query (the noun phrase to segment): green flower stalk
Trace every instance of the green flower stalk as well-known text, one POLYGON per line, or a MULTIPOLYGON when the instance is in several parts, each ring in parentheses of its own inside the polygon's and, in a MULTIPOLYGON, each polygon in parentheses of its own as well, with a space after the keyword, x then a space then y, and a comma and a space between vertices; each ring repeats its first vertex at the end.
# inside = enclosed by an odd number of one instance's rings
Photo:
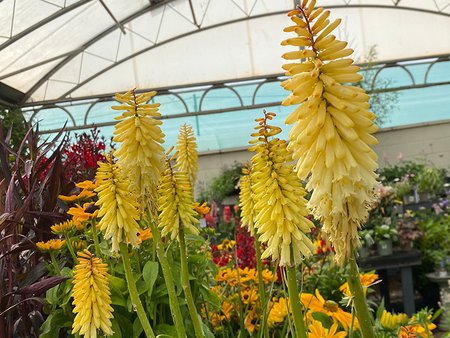
POLYGON ((178 171, 187 173, 192 187, 194 187, 196 181, 198 169, 198 158, 197 145, 192 126, 185 124, 183 124, 180 128, 179 134, 176 147, 176 162, 175 167, 178 171))
POLYGON ((286 124, 294 124, 289 135, 290 140, 289 147, 297 163, 296 168, 299 178, 303 180, 308 178, 307 189, 312 192, 309 206, 314 216, 323 223, 323 231, 336 250, 335 260, 344 265, 353 255, 352 249, 360 246, 358 230, 368 217, 368 204, 373 200, 373 192, 376 182, 377 155, 369 146, 378 143, 373 134, 377 129, 374 123, 375 115, 369 111, 368 95, 361 88, 347 84, 360 81, 359 67, 352 64, 353 60, 347 57, 353 53, 352 49, 346 48, 347 43, 339 40, 331 34, 341 22, 340 18, 330 23, 329 17, 330 13, 322 8, 314 9, 315 0, 304 0, 297 9, 288 13, 294 25, 285 28, 285 31, 294 33, 293 37, 283 41, 282 45, 295 47, 295 51, 284 53, 283 58, 294 62, 283 65, 289 78, 281 85, 292 93, 283 101, 283 105, 299 105, 286 119, 286 124))
POLYGON ((175 171, 171 164, 171 159, 166 159, 165 164, 165 169, 162 174, 159 189, 159 226, 162 230, 162 236, 169 235, 172 240, 178 239, 180 249, 181 271, 181 283, 185 296, 190 316, 193 324, 196 338, 202 338, 203 334, 200 321, 190 287, 189 274, 187 259, 187 252, 185 240, 185 230, 195 234, 199 232, 195 225, 199 223, 198 219, 195 217, 194 202, 192 194, 192 188, 187 173, 183 172, 175 171))
POLYGON ((112 109, 126 111, 114 119, 122 121, 116 124, 115 128, 113 141, 122 144, 116 154, 120 164, 129 179, 130 189, 137 195, 142 215, 148 210, 155 221, 157 217, 157 187, 164 160, 164 150, 161 144, 164 143, 164 135, 161 130, 160 126, 162 123, 159 119, 161 115, 158 109, 160 103, 147 103, 157 92, 149 92, 138 95, 132 90, 124 94, 116 94, 116 98, 121 104, 117 106, 113 106, 112 109))
POLYGON ((239 205, 241 209, 241 216, 242 224, 247 226, 252 236, 254 237, 256 265, 258 276, 258 290, 260 302, 262 310, 260 325, 263 329, 264 337, 268 338, 269 336, 268 328, 267 324, 268 304, 266 301, 265 288, 262 273, 263 268, 261 256, 261 246, 258 238, 255 233, 254 224, 254 220, 257 214, 254 200, 255 196, 252 186, 252 168, 251 164, 248 164, 243 167, 239 183, 240 188, 239 197, 239 205))

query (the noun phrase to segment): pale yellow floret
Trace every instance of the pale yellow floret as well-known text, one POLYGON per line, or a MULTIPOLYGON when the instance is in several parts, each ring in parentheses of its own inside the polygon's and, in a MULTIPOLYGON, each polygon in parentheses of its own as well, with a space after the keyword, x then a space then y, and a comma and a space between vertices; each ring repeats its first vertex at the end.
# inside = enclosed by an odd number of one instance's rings
POLYGON ((122 121, 116 124, 115 128, 113 141, 121 144, 115 155, 119 160, 121 166, 129 179, 130 188, 137 196, 140 206, 141 213, 148 211, 155 217, 157 212, 157 186, 160 177, 160 173, 163 168, 164 156, 164 150, 161 144, 164 143, 164 135, 161 130, 160 126, 162 123, 159 119, 161 116, 158 109, 160 103, 153 103, 149 104, 145 103, 151 99, 157 92, 152 92, 144 93, 137 95, 133 90, 123 94, 116 94, 116 100, 122 104, 111 109, 125 111, 119 116, 115 118, 122 121))
POLYGON ((98 193, 99 200, 96 203, 100 208, 98 215, 101 219, 98 226, 104 234, 105 239, 111 240, 113 252, 118 252, 120 243, 130 243, 135 247, 138 243, 138 235, 140 228, 137 222, 140 218, 139 211, 139 204, 134 194, 129 189, 129 183, 118 164, 113 162, 110 156, 107 156, 107 162, 103 163, 99 162, 97 172, 96 178, 99 182, 99 187, 94 190, 98 193))
POLYGON ((111 302, 109 284, 108 266, 99 259, 95 257, 87 250, 78 253, 78 258, 79 262, 74 269, 74 276, 72 293, 75 317, 72 327, 72 334, 78 333, 86 338, 96 338, 98 330, 102 330, 104 334, 108 336, 113 334, 111 321, 113 309, 111 306, 111 302))
POLYGON ((243 173, 240 179, 239 184, 240 188, 239 197, 239 204, 241 211, 241 218, 242 224, 247 226, 252 236, 255 236, 254 223, 257 212, 255 208, 254 193, 252 189, 252 168, 250 164, 248 167, 244 167, 242 171, 243 173))
POLYGON ((352 249, 360 245, 357 231, 365 221, 368 215, 368 205, 373 198, 373 190, 376 183, 377 156, 370 146, 378 142, 372 134, 378 130, 374 123, 375 116, 370 110, 369 97, 363 89, 347 84, 360 81, 359 67, 353 65, 353 59, 347 58, 352 52, 344 41, 340 41, 331 33, 340 23, 339 19, 332 22, 322 14, 314 16, 310 10, 299 9, 289 13, 294 24, 286 28, 285 32, 295 32, 298 36, 283 41, 281 45, 304 46, 305 50, 289 52, 282 56, 287 60, 295 60, 282 66, 289 77, 281 85, 292 93, 283 101, 283 105, 300 105, 286 118, 286 123, 294 125, 289 134, 289 148, 293 153, 293 158, 297 160, 296 169, 299 178, 303 180, 308 178, 307 189, 312 192, 309 206, 314 216, 324 224, 323 230, 336 250, 336 261, 342 264, 352 255, 352 249))
POLYGON ((198 169, 198 160, 197 145, 192 126, 185 124, 183 124, 180 128, 179 134, 176 147, 176 163, 175 167, 178 171, 182 172, 186 172, 189 178, 192 187, 196 186, 195 185, 198 169))
MULTIPOLYGON (((280 266, 288 266, 300 264, 303 258, 311 255, 314 248, 313 244, 306 234, 310 232, 313 225, 311 221, 306 218, 308 211, 306 207, 305 191, 293 170, 291 153, 287 149, 286 141, 276 138, 268 138, 278 134, 282 129, 267 125, 265 120, 261 123, 260 119, 256 120, 260 123, 259 132, 252 134, 255 138, 253 146, 248 149, 256 153, 251 160, 253 165, 252 182, 252 190, 254 194, 254 207, 257 212, 254 225, 261 242, 268 246, 263 253, 262 258, 270 258, 275 261, 279 260, 280 266)), ((269 112, 266 116, 274 116, 275 114, 269 112)))

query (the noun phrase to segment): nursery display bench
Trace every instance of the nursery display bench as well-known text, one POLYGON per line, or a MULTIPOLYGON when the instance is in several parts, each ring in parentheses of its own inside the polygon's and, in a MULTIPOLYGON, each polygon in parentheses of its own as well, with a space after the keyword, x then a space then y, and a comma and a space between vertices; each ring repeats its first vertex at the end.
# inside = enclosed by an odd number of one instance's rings
POLYGON ((380 284, 380 291, 381 295, 384 299, 386 308, 390 308, 390 296, 389 273, 400 269, 401 277, 402 297, 404 310, 410 317, 415 311, 413 278, 412 271, 412 267, 421 265, 421 256, 419 251, 411 250, 412 251, 395 252, 391 255, 385 256, 373 256, 367 257, 360 262, 361 269, 366 271, 375 270, 377 271, 382 282, 380 284))

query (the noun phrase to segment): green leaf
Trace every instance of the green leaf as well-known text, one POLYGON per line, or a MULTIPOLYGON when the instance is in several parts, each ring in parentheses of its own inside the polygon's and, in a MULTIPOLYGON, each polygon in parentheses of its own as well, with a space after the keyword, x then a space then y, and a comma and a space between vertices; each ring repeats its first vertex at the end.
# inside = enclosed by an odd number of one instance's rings
POLYGON ((148 288, 148 284, 144 281, 142 280, 140 280, 136 282, 136 287, 139 295, 141 295, 146 292, 147 292, 148 288))
POLYGON ((57 285, 47 290, 45 299, 49 304, 54 305, 58 304, 58 291, 59 285, 57 285))
POLYGON ((177 337, 178 335, 175 326, 170 325, 166 324, 160 324, 155 327, 155 334, 159 335, 157 336, 160 337, 177 337))
POLYGON ((125 280, 125 279, 110 275, 109 278, 110 286, 112 290, 116 290, 119 292, 123 292, 127 290, 127 284, 125 280))
POLYGON ((143 328, 139 319, 140 318, 136 318, 133 324, 133 337, 135 338, 139 338, 142 332, 143 332, 143 328))
POLYGON ((327 315, 323 313, 319 312, 313 312, 312 314, 313 318, 321 322, 324 327, 329 328, 333 325, 333 320, 327 315))
POLYGON ((114 317, 111 321, 113 334, 113 335, 109 337, 113 338, 122 338, 122 334, 121 329, 118 323, 114 317))
POLYGON ((122 306, 123 307, 127 307, 127 298, 126 298, 121 295, 116 294, 112 294, 111 297, 111 303, 114 305, 122 306))
POLYGON ((151 296, 153 289, 155 283, 158 276, 159 266, 157 262, 148 261, 144 266, 143 269, 143 278, 146 283, 147 283, 148 287, 148 292, 149 296, 151 296))
POLYGON ((206 338, 215 338, 214 334, 211 332, 209 328, 205 323, 201 322, 202 329, 203 333, 206 338))
POLYGON ((185 234, 185 238, 187 242, 195 242, 204 243, 205 241, 205 240, 202 236, 193 234, 185 234))
POLYGON ((72 318, 64 313, 62 309, 58 309, 48 317, 41 327, 41 333, 40 338, 58 338, 59 336, 60 329, 66 327, 70 327, 72 324, 72 318))

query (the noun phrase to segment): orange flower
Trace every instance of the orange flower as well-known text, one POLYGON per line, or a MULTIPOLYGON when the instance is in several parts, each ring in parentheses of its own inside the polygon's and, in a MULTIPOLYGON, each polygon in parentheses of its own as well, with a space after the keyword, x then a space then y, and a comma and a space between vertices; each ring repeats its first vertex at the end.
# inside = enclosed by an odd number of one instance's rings
POLYGON ((204 203, 200 205, 201 204, 197 202, 194 206, 194 210, 201 216, 199 217, 204 217, 205 215, 209 213, 210 209, 207 205, 207 204, 205 201, 204 203))
POLYGON ((96 218, 98 213, 98 209, 96 210, 92 213, 86 212, 86 209, 94 203, 85 203, 81 206, 77 204, 76 207, 71 207, 67 213, 72 216, 73 221, 77 226, 77 230, 81 223, 89 219, 96 218))
POLYGON ((142 242, 153 238, 153 236, 152 232, 150 228, 146 228, 148 229, 144 229, 138 233, 138 241, 137 243, 138 245, 142 243, 142 242))
POLYGON ((92 197, 96 196, 96 193, 92 191, 84 189, 77 195, 76 194, 68 196, 63 195, 59 195, 58 198, 63 201, 67 203, 75 202, 76 201, 88 199, 92 197))
POLYGON ((77 183, 76 186, 77 187, 81 189, 86 190, 92 191, 98 187, 99 185, 97 181, 95 182, 89 180, 85 180, 85 181, 77 183))
MULTIPOLYGON (((361 283, 363 287, 364 293, 366 293, 368 287, 369 287, 382 281, 378 281, 378 274, 371 273, 367 273, 365 274, 360 274, 360 277, 361 283)), ((351 294, 351 293, 347 282, 346 282, 338 289, 350 298, 351 294)))
POLYGON ((273 272, 267 269, 264 269, 262 272, 262 276, 264 284, 268 284, 272 282, 273 281, 277 281, 277 275, 272 273, 273 272))

